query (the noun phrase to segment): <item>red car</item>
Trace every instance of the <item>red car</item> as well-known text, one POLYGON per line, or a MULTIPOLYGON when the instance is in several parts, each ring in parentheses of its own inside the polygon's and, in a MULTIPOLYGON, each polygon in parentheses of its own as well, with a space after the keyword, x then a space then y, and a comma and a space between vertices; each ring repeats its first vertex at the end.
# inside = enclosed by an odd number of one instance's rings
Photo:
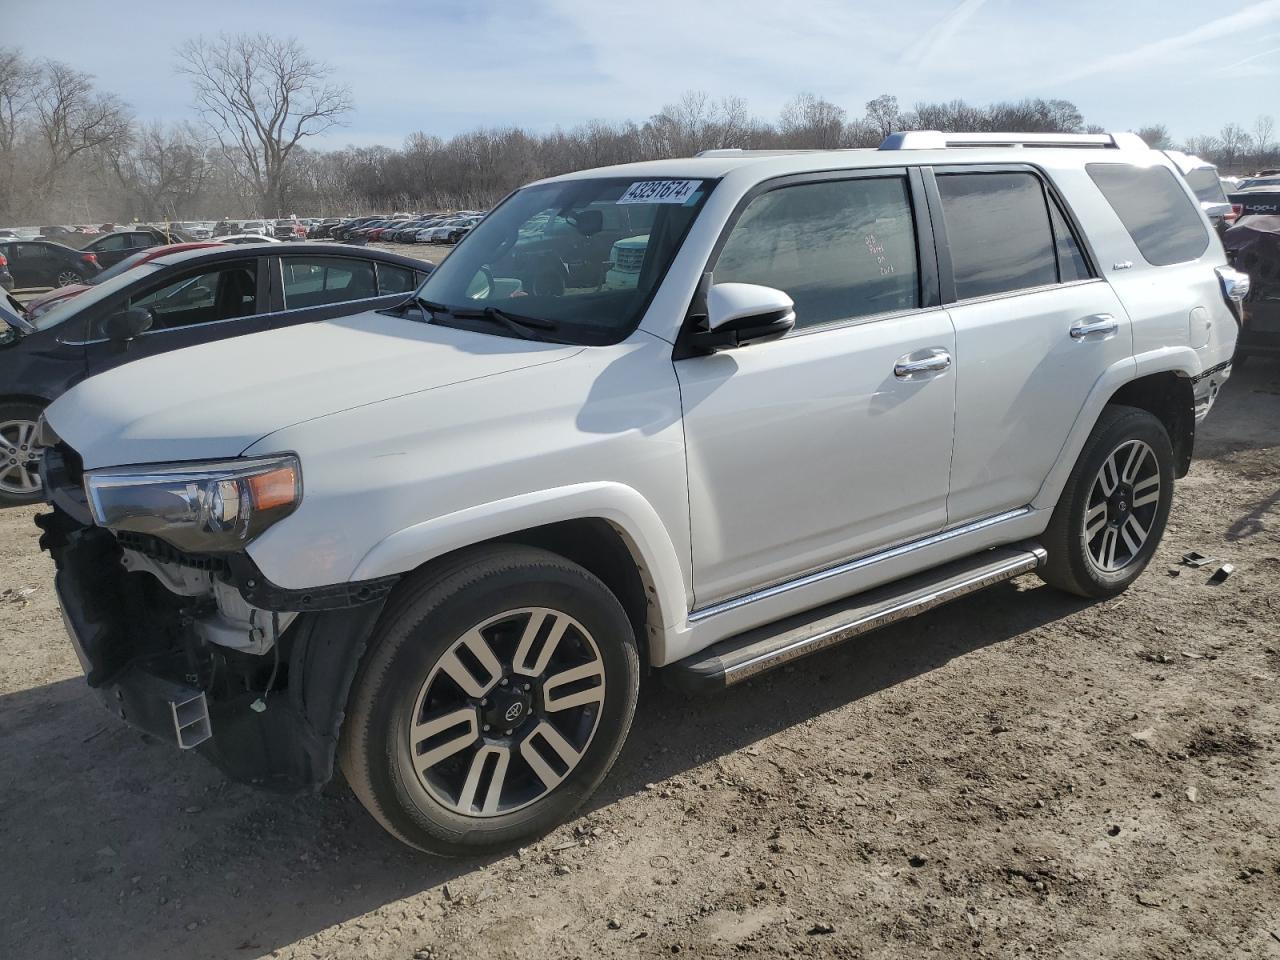
POLYGON ((155 246, 144 249, 96 275, 85 283, 58 287, 47 293, 32 299, 27 304, 28 315, 35 318, 57 305, 88 290, 92 286, 121 274, 139 265, 172 253, 223 245, 221 243, 205 241, 155 246))

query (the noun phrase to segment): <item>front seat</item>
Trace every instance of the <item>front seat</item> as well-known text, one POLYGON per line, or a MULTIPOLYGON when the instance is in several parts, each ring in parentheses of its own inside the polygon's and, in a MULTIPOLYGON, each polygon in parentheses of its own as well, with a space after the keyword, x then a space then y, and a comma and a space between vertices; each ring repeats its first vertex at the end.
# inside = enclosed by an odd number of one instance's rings
POLYGON ((220 283, 215 306, 218 319, 228 319, 251 315, 255 312, 256 282, 249 269, 240 268, 224 274, 220 283))

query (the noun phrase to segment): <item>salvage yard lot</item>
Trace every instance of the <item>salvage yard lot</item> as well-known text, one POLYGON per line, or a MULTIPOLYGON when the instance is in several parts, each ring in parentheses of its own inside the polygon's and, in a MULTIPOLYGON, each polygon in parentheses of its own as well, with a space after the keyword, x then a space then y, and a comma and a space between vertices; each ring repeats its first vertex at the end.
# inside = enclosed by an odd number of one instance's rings
MULTIPOLYGON (((518 853, 485 861, 434 861, 407 851, 375 825, 342 784, 314 797, 280 798, 228 783, 199 757, 147 742, 109 717, 86 688, 53 600, 50 562, 37 548, 32 509, 0 514, 0 925, 4 957, 452 957, 739 956, 742 952, 892 958, 1036 955, 1042 957, 1280 957, 1280 457, 1280 366, 1256 362, 1231 380, 1201 434, 1191 475, 1179 485, 1165 542, 1149 570, 1125 596, 1100 604, 1063 596, 1026 576, 708 699, 688 699, 652 683, 643 691, 634 732, 611 778, 578 819, 518 853), (1235 576, 1211 586, 1210 571, 1175 565, 1191 549, 1235 564, 1235 576)), ((447 249, 410 248, 436 262, 447 249)))

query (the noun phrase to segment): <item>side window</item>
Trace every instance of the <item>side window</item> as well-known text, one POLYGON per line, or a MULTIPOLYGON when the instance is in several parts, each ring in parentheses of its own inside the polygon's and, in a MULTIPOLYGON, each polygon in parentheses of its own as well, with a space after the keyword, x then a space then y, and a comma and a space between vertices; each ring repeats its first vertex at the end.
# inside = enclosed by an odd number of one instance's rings
POLYGON ((798 184, 769 191, 752 200, 732 229, 714 267, 714 282, 740 282, 770 286, 786 292, 796 304, 797 327, 809 327, 853 318, 914 308, 920 304, 916 234, 905 178, 883 177, 798 184))
POLYGON ((416 288, 413 271, 407 268, 379 262, 377 266, 378 286, 379 294, 383 295, 410 292, 416 288))
POLYGON ((1057 255, 1043 185, 1033 173, 1004 173, 940 174, 937 179, 954 275, 957 299, 962 300, 1053 284, 1058 281, 1057 255))
POLYGON ((1089 175, 1114 210, 1146 260, 1152 265, 1161 266, 1195 260, 1203 254, 1209 243, 1209 236, 1200 212, 1190 199, 1172 171, 1162 166, 1141 167, 1124 163, 1090 163, 1086 168, 1089 175))
POLYGON ((1063 283, 1087 279, 1091 276, 1087 263, 1078 242, 1056 202, 1050 200, 1049 205, 1058 263, 1059 280, 1063 283))
POLYGON ((297 257, 287 256, 282 258, 284 301, 285 309, 295 309, 343 302, 377 296, 374 268, 372 261, 334 257, 297 257))
POLYGON ((25 243, 15 245, 16 257, 20 259, 32 260, 42 258, 46 256, 46 249, 42 244, 25 243))
POLYGON ((105 237, 100 243, 94 245, 97 250, 107 252, 123 250, 132 245, 129 241, 133 235, 124 234, 105 237))
POLYGON ((135 249, 148 248, 157 244, 156 240, 152 235, 143 233, 134 233, 129 236, 129 240, 128 247, 135 249))
POLYGON ((256 314, 256 264, 252 261, 222 266, 216 270, 193 275, 189 274, 145 291, 129 299, 128 306, 147 308, 154 317, 153 329, 166 329, 248 316, 256 314))

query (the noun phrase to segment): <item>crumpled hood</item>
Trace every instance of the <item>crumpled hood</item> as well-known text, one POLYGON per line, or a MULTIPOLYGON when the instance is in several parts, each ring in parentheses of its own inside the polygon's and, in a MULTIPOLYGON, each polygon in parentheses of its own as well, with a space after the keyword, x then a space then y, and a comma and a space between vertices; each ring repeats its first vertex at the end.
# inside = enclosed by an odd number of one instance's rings
POLYGON ((85 468, 237 456, 262 437, 288 426, 366 404, 567 358, 583 348, 466 331, 369 311, 352 317, 297 325, 178 350, 128 363, 82 382, 51 404, 45 415, 52 429, 82 457, 85 468))

